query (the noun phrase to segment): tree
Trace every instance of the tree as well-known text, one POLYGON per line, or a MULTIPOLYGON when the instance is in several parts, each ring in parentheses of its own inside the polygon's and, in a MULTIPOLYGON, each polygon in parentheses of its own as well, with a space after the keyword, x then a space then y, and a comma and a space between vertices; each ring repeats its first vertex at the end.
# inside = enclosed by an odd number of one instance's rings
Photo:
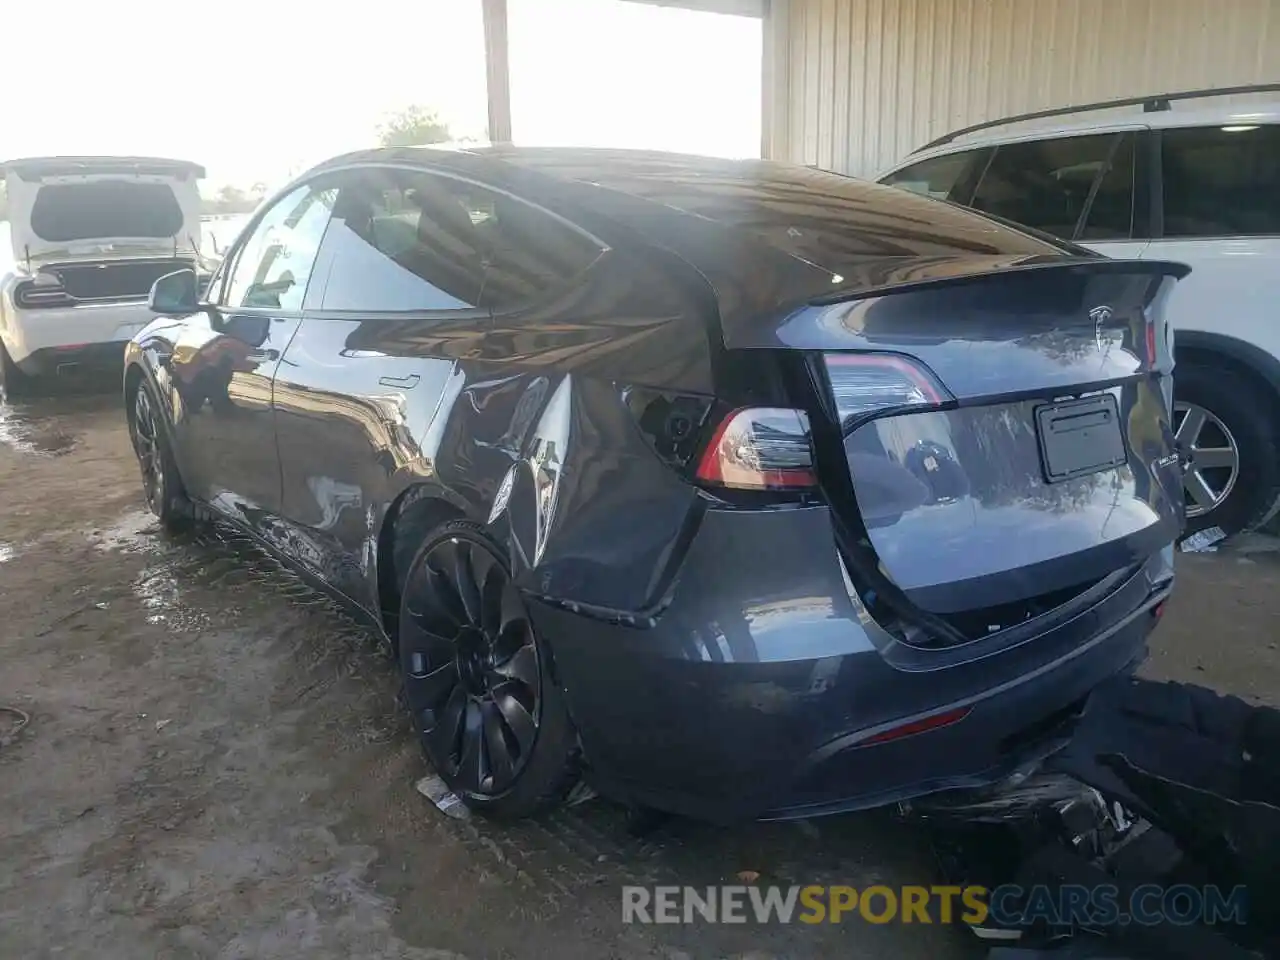
POLYGON ((217 203, 227 211, 232 212, 243 209, 250 202, 243 191, 238 187, 228 184, 220 189, 217 196, 217 203))
POLYGON ((441 120, 436 112, 417 105, 411 105, 402 111, 388 116, 378 128, 378 138, 382 146, 412 146, 446 142, 452 138, 447 124, 441 120))

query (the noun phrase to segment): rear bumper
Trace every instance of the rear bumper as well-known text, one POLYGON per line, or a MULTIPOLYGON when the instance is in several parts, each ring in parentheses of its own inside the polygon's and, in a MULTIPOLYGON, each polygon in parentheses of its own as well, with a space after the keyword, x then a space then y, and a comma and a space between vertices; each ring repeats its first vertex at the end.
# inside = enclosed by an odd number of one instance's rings
POLYGON ((943 789, 993 782, 1059 744, 1076 706, 1098 683, 1140 663, 1155 618, 1151 611, 1172 586, 1168 552, 1151 557, 1127 582, 1093 607, 1031 639, 1002 649, 993 637, 946 651, 923 651, 900 644, 877 627, 848 593, 825 507, 764 512, 708 511, 683 564, 671 603, 648 630, 608 623, 540 601, 532 605, 535 624, 549 643, 595 782, 604 793, 715 821, 819 815, 876 806, 943 789), (879 744, 865 741, 904 723, 961 710, 965 716, 947 726, 879 744))
POLYGON ((63 308, 17 310, 11 300, 5 305, 10 319, 4 335, 6 350, 21 367, 27 359, 36 355, 52 356, 51 351, 75 349, 84 351, 87 356, 92 356, 95 348, 100 349, 104 356, 123 358, 123 344, 155 317, 144 302, 85 304, 63 308))
POLYGON ((126 341, 43 348, 28 354, 21 360, 16 361, 16 366, 26 375, 38 377, 71 376, 90 373, 118 371, 122 366, 126 341))

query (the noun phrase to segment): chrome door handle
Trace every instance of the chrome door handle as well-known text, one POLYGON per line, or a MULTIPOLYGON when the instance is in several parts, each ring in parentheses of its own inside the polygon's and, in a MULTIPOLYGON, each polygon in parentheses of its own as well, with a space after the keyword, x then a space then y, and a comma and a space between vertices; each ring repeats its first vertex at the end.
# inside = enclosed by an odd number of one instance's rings
POLYGON ((251 351, 245 355, 245 359, 253 363, 272 362, 280 359, 280 351, 273 349, 269 349, 258 351, 251 351))

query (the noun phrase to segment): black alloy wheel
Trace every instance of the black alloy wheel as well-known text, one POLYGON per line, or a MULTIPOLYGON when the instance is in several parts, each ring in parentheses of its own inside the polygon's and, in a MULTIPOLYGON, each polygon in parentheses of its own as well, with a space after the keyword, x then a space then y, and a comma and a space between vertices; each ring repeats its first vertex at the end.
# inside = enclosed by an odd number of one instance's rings
POLYGON ((407 699, 425 753, 445 782, 472 807, 507 818, 526 816, 562 797, 570 784, 572 741, 568 719, 557 688, 548 676, 543 651, 498 547, 478 524, 458 520, 444 526, 422 546, 412 565, 404 587, 398 643, 407 699))
POLYGON ((144 497, 148 507, 164 525, 171 528, 179 526, 190 518, 191 512, 165 433, 161 424, 156 402, 147 385, 139 384, 133 395, 132 411, 129 421, 131 438, 142 476, 144 497))

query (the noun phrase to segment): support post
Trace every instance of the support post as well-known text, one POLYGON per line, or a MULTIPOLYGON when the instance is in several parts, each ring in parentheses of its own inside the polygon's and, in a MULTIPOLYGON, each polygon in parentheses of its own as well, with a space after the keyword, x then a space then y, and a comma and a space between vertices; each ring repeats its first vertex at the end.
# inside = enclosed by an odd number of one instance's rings
POLYGON ((791 104, 789 54, 790 50, 789 27, 790 15, 789 0, 765 0, 762 29, 761 135, 761 157, 765 159, 790 160, 788 143, 790 135, 789 113, 791 104))
POLYGON ((509 67, 508 21, 506 0, 482 0, 485 46, 488 123, 488 136, 491 143, 506 143, 512 140, 509 67))

